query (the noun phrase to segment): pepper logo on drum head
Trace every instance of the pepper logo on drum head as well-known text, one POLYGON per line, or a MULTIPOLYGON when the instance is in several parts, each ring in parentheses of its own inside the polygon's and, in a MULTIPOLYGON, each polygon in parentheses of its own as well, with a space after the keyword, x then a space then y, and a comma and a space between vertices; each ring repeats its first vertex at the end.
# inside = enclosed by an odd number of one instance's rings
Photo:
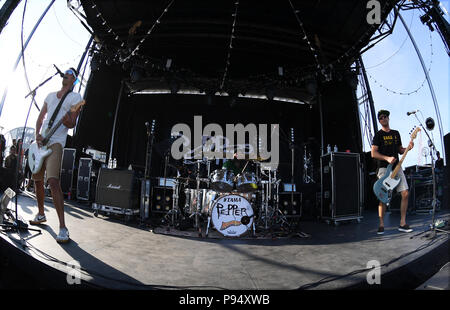
POLYGON ((226 236, 239 236, 246 232, 253 223, 253 210, 248 200, 241 196, 237 195, 228 195, 220 198, 216 201, 212 209, 211 216, 214 227, 222 234, 226 236), (247 224, 242 224, 242 217, 249 219, 247 224))

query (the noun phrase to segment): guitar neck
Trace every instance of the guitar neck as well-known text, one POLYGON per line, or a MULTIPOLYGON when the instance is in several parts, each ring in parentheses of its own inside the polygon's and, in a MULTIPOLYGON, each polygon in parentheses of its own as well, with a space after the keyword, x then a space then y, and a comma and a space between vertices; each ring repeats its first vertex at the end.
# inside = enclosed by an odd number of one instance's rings
POLYGON ((42 142, 43 145, 46 145, 49 141, 51 137, 61 125, 63 122, 63 118, 61 118, 48 132, 42 142))
POLYGON ((401 170, 401 166, 406 156, 409 151, 409 148, 406 148, 405 152, 403 153, 402 157, 394 170, 391 176, 393 178, 395 178, 399 170, 400 168, 401 170))

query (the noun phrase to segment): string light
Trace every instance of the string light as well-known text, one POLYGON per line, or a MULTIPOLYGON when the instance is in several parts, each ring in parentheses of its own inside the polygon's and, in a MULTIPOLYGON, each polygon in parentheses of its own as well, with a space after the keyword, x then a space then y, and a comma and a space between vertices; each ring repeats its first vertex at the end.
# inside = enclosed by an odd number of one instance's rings
POLYGON ((161 23, 161 20, 166 13, 167 13, 169 9, 172 5, 174 1, 175 0, 171 0, 167 6, 163 11, 159 17, 155 22, 150 28, 147 32, 145 36, 139 41, 139 43, 129 55, 124 58, 121 58, 120 61, 123 62, 124 62, 130 59, 131 57, 136 55, 138 50, 140 49, 140 47, 147 39, 151 34, 157 25, 161 23))
POLYGON ((107 23, 107 21, 106 21, 94 2, 94 0, 91 0, 92 5, 91 6, 92 9, 95 9, 97 18, 100 19, 100 23, 106 28, 107 33, 111 34, 112 33, 113 38, 114 36, 115 41, 117 41, 120 43, 121 47, 124 47, 125 45, 126 44, 122 41, 120 41, 120 37, 119 36, 107 23))
POLYGON ((312 45, 311 42, 308 37, 304 27, 303 28, 303 23, 300 18, 299 15, 300 11, 296 9, 295 8, 291 1, 292 0, 288 0, 291 7, 293 11, 297 21, 301 29, 302 33, 301 35, 303 40, 306 41, 312 54, 313 54, 317 69, 318 69, 319 72, 321 68, 321 63, 320 65, 318 55, 315 49, 312 45))
MULTIPOLYGON (((424 86, 426 81, 426 76, 419 87, 413 91, 409 92, 405 92, 392 90, 385 86, 381 83, 379 82, 367 72, 366 68, 366 72, 370 78, 371 79, 382 88, 391 93, 399 95, 409 95, 417 93, 424 86)), ((433 48, 431 31, 429 32, 430 38, 430 50, 431 48, 430 57, 430 64, 428 70, 429 74, 430 73, 433 61, 432 62, 433 54, 433 48)))
POLYGON ((235 1, 235 7, 234 14, 232 14, 233 18, 232 28, 231 33, 229 46, 227 56, 224 72, 220 86, 220 90, 222 90, 224 86, 227 76, 228 72, 231 62, 230 63, 232 48, 233 50, 233 40, 235 37, 234 35, 236 22, 237 18, 239 5, 239 1, 235 1))
MULTIPOLYGON (((343 63, 349 61, 349 57, 359 51, 360 45, 368 39, 378 25, 371 25, 374 27, 369 27, 356 43, 339 56, 333 61, 325 65, 320 62, 320 46, 315 47, 309 37, 305 29, 305 25, 300 18, 301 11, 295 8, 291 0, 289 2, 301 31, 299 35, 301 40, 306 42, 314 60, 313 64, 294 69, 284 68, 282 77, 275 70, 268 74, 260 74, 248 77, 244 80, 236 82, 236 84, 245 85, 240 88, 263 86, 267 84, 268 80, 272 83, 275 82, 284 87, 295 86, 304 81, 320 74, 328 81, 331 80, 334 69, 334 65, 343 63)), ((101 51, 104 55, 103 57, 111 57, 114 61, 125 63, 134 58, 146 64, 151 63, 153 69, 164 72, 169 70, 163 65, 154 64, 159 60, 151 59, 146 55, 139 54, 145 41, 149 38, 173 4, 174 0, 170 1, 167 6, 146 33, 144 37, 138 41, 138 45, 132 50, 124 50, 126 43, 120 39, 120 36, 110 27, 100 11, 94 0, 91 0, 91 7, 94 11, 94 15, 99 19, 99 25, 105 28, 106 32, 119 44, 122 49, 115 47, 115 51, 108 52, 108 47, 102 42, 101 51), (129 53, 125 57, 124 53, 129 53)), ((239 0, 236 0, 233 16, 233 21, 224 72, 220 85, 220 91, 224 88, 228 78, 231 64, 231 57, 234 46, 235 32, 239 6, 239 0)), ((179 74, 183 71, 183 75, 189 76, 185 81, 192 82, 197 75, 189 69, 175 69, 172 65, 170 72, 179 74)), ((384 15, 388 7, 392 6, 392 0, 386 1, 381 13, 384 15)), ((200 85, 202 89, 218 87, 209 85, 200 85)), ((232 85, 227 86, 231 89, 232 85)))

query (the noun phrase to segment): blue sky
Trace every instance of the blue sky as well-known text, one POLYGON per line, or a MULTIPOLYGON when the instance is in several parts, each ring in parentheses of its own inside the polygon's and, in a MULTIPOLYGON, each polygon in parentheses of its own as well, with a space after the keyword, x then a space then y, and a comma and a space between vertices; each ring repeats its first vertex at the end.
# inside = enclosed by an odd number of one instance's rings
MULTIPOLYGON (((424 125, 426 117, 432 117, 436 123, 436 127, 430 134, 434 140, 438 150, 442 150, 439 132, 437 125, 436 113, 431 94, 419 59, 402 23, 398 20, 393 32, 394 33, 365 53, 363 57, 375 103, 375 110, 386 109, 391 112, 390 119, 391 128, 399 130, 402 138, 403 145, 406 146, 409 140, 409 132, 415 126, 419 126, 419 122, 413 115, 407 116, 407 111, 420 110, 417 116, 424 125), (394 93, 409 93, 418 90, 419 91, 409 95, 401 95, 394 93)), ((439 107, 444 135, 450 131, 449 84, 449 57, 446 53, 444 45, 437 31, 431 32, 426 25, 422 24, 419 17, 424 14, 419 11, 400 11, 418 46, 430 76, 439 107)), ((428 145, 428 139, 425 134, 421 132, 415 141, 415 147, 406 157, 403 167, 414 165, 420 162, 424 164, 426 158, 421 155, 420 144, 425 147, 428 145)), ((449 8, 449 1, 441 1, 444 7, 449 8)), ((430 163, 429 156, 426 161, 430 163)))
MULTIPOLYGON (((421 111, 417 115, 422 122, 428 117, 434 117, 437 125, 436 113, 428 86, 420 62, 403 26, 399 20, 395 26, 394 33, 365 53, 363 59, 368 73, 376 109, 387 109, 391 111, 391 127, 400 131, 405 147, 409 139, 409 131, 420 124, 414 116, 407 116, 406 112, 418 109, 421 111), (408 93, 417 90, 412 95, 399 95, 392 92, 408 93)), ((37 30, 25 53, 25 61, 30 84, 32 89, 55 72, 53 63, 63 70, 69 67, 76 67, 90 36, 74 15, 67 7, 65 0, 57 0, 37 30)), ((0 118, 0 126, 4 128, 3 133, 10 129, 24 125, 27 111, 31 101, 23 98, 30 91, 25 81, 22 62, 14 74, 12 68, 20 50, 20 28, 25 0, 23 0, 14 12, 9 22, 0 35, 0 48, 2 56, 0 60, 0 91, 2 95, 6 86, 9 85, 7 99, 0 118)), ((430 74, 439 107, 444 135, 450 131, 449 84, 449 58, 437 32, 430 32, 428 28, 419 21, 420 11, 401 11, 402 15, 409 26, 418 45, 430 74)), ((36 22, 50 1, 30 0, 27 5, 24 27, 25 40, 36 22)), ((427 146, 427 140, 425 135, 420 136, 415 140, 416 146, 407 157, 403 167, 425 162, 425 157, 421 156, 420 145, 427 146)), ((36 101, 40 107, 46 95, 50 92, 59 89, 61 85, 61 79, 56 76, 37 92, 36 101)), ((442 151, 438 126, 432 132, 437 148, 442 151)), ((34 127, 38 112, 33 106, 28 125, 34 127)), ((440 2, 449 10, 449 0, 440 2)), ((368 143, 365 139, 365 151, 369 149, 368 143)), ((6 0, 0 0, 1 7, 6 0)))

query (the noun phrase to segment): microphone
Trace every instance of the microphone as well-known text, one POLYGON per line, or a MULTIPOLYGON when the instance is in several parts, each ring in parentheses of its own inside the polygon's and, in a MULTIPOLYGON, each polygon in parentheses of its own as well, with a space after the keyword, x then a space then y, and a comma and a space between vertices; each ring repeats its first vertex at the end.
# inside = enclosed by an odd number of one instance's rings
POLYGON ((420 110, 414 110, 416 111, 408 112, 407 111, 407 116, 410 116, 411 114, 415 114, 420 110))
POLYGON ((54 64, 53 65, 61 77, 64 77, 64 73, 54 64))

